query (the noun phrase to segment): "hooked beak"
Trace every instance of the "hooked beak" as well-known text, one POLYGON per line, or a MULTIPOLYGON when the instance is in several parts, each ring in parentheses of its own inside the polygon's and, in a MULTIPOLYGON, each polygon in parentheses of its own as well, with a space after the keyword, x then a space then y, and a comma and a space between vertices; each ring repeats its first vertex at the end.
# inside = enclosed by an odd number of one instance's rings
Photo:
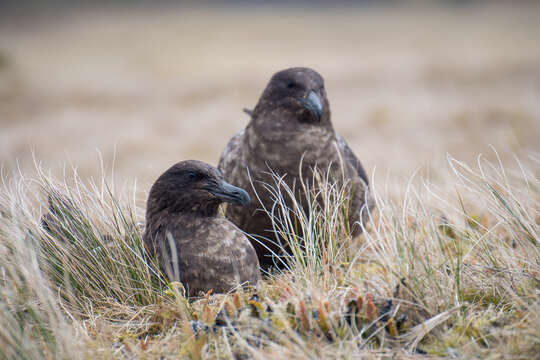
POLYGON ((319 121, 321 117, 323 112, 323 107, 318 95, 312 90, 308 93, 308 96, 304 99, 302 98, 298 99, 301 104, 307 109, 315 115, 319 121))
POLYGON ((249 207, 250 203, 250 198, 248 193, 244 190, 238 187, 232 185, 224 181, 223 181, 218 185, 207 188, 208 191, 220 199, 226 202, 239 204, 247 208, 249 207))

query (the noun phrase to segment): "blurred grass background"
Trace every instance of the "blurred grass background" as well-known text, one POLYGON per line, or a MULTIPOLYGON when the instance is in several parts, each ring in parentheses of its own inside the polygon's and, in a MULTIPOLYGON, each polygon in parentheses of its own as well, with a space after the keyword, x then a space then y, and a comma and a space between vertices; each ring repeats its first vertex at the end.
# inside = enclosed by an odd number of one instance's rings
POLYGON ((101 174, 100 153, 108 175, 114 167, 114 176, 122 181, 137 181, 144 192, 162 171, 181 159, 197 158, 215 165, 228 139, 247 124, 248 118, 240 109, 253 107, 273 72, 292 66, 313 67, 325 77, 335 128, 347 139, 370 173, 376 168, 376 178, 389 174, 407 176, 418 169, 426 169, 436 176, 440 162, 448 152, 460 160, 473 161, 480 152, 492 157, 491 143, 504 158, 525 151, 539 151, 540 125, 540 6, 535 2, 403 2, 395 1, 330 4, 326 2, 288 4, 272 2, 214 2, 173 4, 119 1, 79 5, 58 1, 51 3, 4 3, 0 9, 0 165, 7 176, 19 166, 24 171, 33 169, 32 151, 45 167, 60 175, 66 161, 77 167, 84 178, 101 174))

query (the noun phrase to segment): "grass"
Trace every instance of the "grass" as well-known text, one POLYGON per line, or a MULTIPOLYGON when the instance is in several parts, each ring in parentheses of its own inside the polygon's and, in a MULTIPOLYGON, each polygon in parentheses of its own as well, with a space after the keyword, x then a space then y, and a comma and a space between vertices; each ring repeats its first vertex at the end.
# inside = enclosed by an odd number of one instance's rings
POLYGON ((167 283, 142 247, 135 202, 105 183, 84 183, 75 173, 59 182, 38 169, 35 174, 4 177, 0 194, 0 358, 260 358, 384 358, 395 356, 402 358, 430 357, 533 358, 540 352, 540 251, 538 247, 540 220, 539 155, 533 154, 510 165, 479 159, 474 168, 449 156, 447 177, 437 180, 417 176, 399 184, 372 184, 375 209, 368 214, 363 235, 353 240, 348 231, 346 186, 319 175, 312 180, 319 185, 310 192, 306 184, 299 184, 310 196, 310 211, 302 211, 300 206, 286 207, 284 199, 295 193, 276 176, 272 185, 275 207, 267 210, 275 217, 275 231, 292 250, 292 255, 283 259, 289 269, 266 276, 255 293, 240 290, 229 294, 209 294, 199 299, 186 299, 181 283, 167 283), (55 210, 48 215, 49 232, 44 229, 41 218, 48 213, 47 199, 55 210))

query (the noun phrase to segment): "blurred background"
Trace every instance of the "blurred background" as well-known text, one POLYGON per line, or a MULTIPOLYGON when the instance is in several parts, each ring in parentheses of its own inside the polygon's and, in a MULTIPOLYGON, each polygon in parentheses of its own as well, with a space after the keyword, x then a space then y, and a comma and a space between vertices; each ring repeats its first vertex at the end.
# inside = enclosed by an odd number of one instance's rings
POLYGON ((315 68, 325 78, 335 129, 346 138, 370 174, 376 168, 376 178, 408 176, 418 169, 436 174, 443 165, 447 153, 472 163, 480 152, 493 159, 492 144, 504 160, 518 153, 540 151, 540 10, 538 2, 460 1, 377 1, 351 2, 309 1, 293 3, 282 1, 157 2, 117 1, 79 3, 71 1, 3 2, 0 6, 0 164, 6 177, 19 167, 24 173, 34 168, 33 152, 37 161, 60 176, 65 163, 77 167, 82 178, 100 177, 102 158, 108 175, 114 170, 116 180, 136 182, 144 193, 159 174, 178 160, 196 158, 216 165, 227 140, 249 122, 241 108, 252 108, 272 74, 287 67, 304 66, 315 68))

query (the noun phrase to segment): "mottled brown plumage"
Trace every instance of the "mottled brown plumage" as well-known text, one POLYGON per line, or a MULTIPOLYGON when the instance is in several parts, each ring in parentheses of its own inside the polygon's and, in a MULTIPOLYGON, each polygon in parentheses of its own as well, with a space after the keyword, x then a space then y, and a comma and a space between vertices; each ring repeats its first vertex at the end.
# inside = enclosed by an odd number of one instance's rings
MULTIPOLYGON (((291 189, 295 181, 298 185, 300 174, 306 179, 312 179, 312 169, 316 166, 323 171, 330 168, 334 179, 346 179, 350 187, 351 204, 349 218, 353 235, 357 235, 362 231, 358 223, 366 214, 372 203, 369 193, 368 180, 361 164, 343 138, 336 134, 332 125, 329 106, 323 79, 317 72, 308 68, 292 68, 278 72, 273 76, 260 98, 254 110, 250 113, 251 119, 246 128, 231 139, 223 152, 218 166, 226 180, 248 190, 252 198, 256 199, 255 190, 266 209, 271 209, 273 201, 268 191, 263 184, 275 184, 268 172, 270 168, 279 175, 286 175, 284 180, 291 189)), ((271 218, 262 211, 256 211, 262 206, 255 200, 247 210, 236 207, 228 207, 225 216, 247 233, 273 239, 271 218)), ((264 245, 252 241, 257 252, 261 266, 265 268, 275 264, 267 247, 277 252, 278 248, 269 241, 263 241, 264 245)), ((306 201, 301 198, 302 205, 307 208, 306 201)))
POLYGON ((205 163, 198 161, 190 160, 177 163, 160 176, 151 188, 147 203, 145 232, 143 237, 145 245, 149 253, 156 256, 162 270, 168 277, 170 281, 181 281, 191 297, 210 290, 214 292, 226 292, 241 284, 255 286, 260 277, 259 265, 255 251, 245 235, 234 225, 218 213, 218 206, 225 201, 234 204, 231 208, 238 205, 249 206, 249 195, 243 190, 225 182, 219 170, 205 163))

